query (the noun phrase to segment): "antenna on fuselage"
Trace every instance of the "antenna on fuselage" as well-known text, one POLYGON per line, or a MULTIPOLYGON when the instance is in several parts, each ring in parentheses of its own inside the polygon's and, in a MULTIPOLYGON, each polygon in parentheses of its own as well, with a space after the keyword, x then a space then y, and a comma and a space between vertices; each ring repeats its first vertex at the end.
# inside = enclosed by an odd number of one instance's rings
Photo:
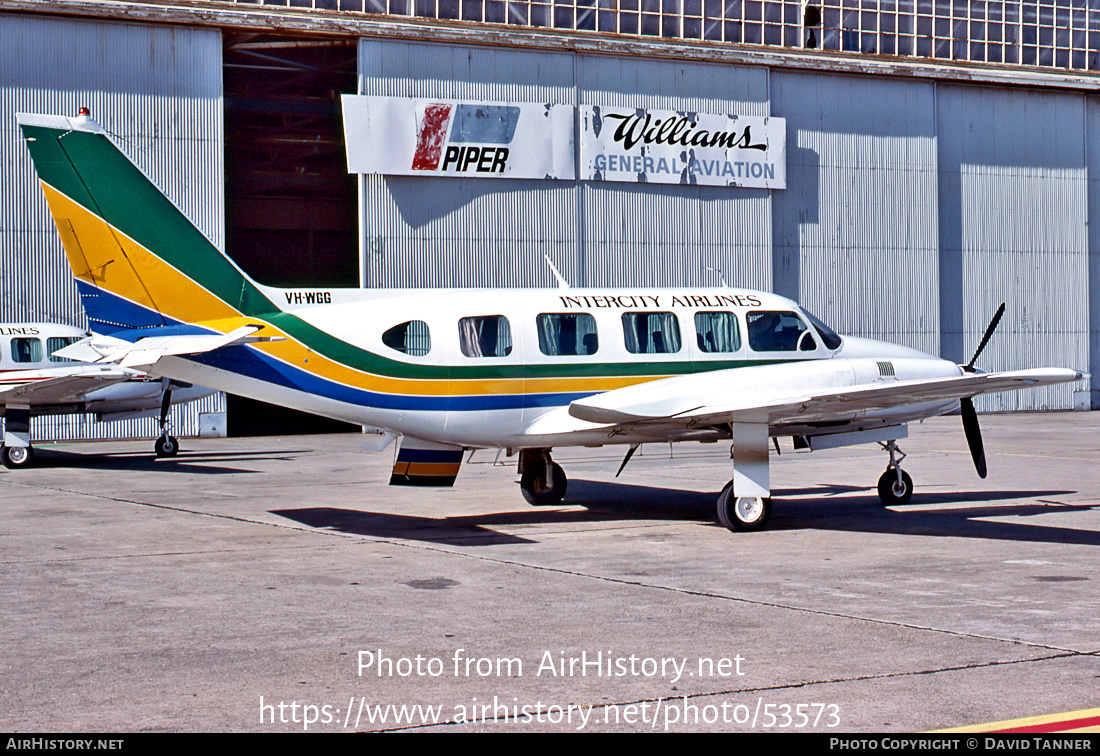
POLYGON ((544 258, 549 266, 552 273, 558 283, 558 288, 563 289, 571 288, 569 284, 555 267, 548 254, 544 254, 544 258))
POLYGON ((704 266, 706 270, 717 273, 720 281, 721 286, 724 288, 729 288, 729 286, 725 279, 721 269, 708 266, 704 266))

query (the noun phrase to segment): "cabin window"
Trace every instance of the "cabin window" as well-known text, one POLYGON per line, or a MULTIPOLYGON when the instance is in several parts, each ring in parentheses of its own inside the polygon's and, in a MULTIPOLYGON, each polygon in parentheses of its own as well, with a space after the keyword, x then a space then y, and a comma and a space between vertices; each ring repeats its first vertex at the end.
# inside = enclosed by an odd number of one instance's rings
POLYGON ((50 362, 59 362, 70 363, 75 360, 54 356, 53 353, 81 340, 83 337, 53 337, 47 339, 46 351, 50 362))
POLYGON ((418 357, 426 355, 430 351, 431 345, 430 334, 428 326, 424 321, 414 320, 402 323, 387 330, 382 334, 382 341, 387 347, 411 356, 418 357))
POLYGON ((672 353, 680 351, 681 346, 679 326, 675 314, 668 312, 629 312, 622 315, 626 349, 633 354, 649 354, 672 353))
POLYGON ((705 353, 728 353, 738 351, 742 345, 736 316, 730 312, 719 311, 717 312, 698 312, 695 316, 695 324, 698 348, 705 353))
POLYGON ((11 353, 13 361, 17 363, 23 363, 40 362, 44 360, 42 341, 36 338, 13 338, 11 341, 11 353))
POLYGON ((548 356, 574 356, 595 354, 598 348, 598 337, 594 316, 585 313, 551 314, 544 313, 537 316, 537 327, 540 352, 548 356))
POLYGON ((503 315, 493 315, 462 318, 459 322, 460 349, 468 357, 501 357, 509 355, 512 350, 512 341, 509 322, 503 315))
POLYGON ((784 311, 756 311, 746 315, 749 343, 753 350, 760 352, 795 351, 815 351, 817 346, 812 334, 806 324, 794 312, 784 311))

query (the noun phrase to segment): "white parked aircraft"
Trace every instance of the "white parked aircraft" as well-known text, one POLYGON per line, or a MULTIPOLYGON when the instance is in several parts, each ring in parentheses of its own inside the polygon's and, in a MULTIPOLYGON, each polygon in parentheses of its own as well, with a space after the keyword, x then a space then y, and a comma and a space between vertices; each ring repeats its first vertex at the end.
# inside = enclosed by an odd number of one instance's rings
POLYGON ((774 294, 732 289, 389 290, 277 289, 255 283, 217 248, 172 204, 85 113, 78 118, 20 115, 21 128, 95 331, 108 334, 67 347, 59 354, 96 365, 129 367, 387 431, 401 437, 391 484, 452 485, 465 448, 494 447, 518 452, 521 490, 532 504, 556 504, 566 492, 566 475, 550 456, 554 446, 624 444, 632 450, 644 441, 733 440, 733 478, 718 498, 718 517, 730 530, 762 528, 770 514, 769 437, 789 436, 810 449, 879 441, 891 456, 878 488, 885 504, 907 502, 913 490, 895 441, 906 436, 905 423, 960 408, 979 475, 985 476, 984 454, 971 397, 977 394, 1079 380, 1081 372, 1051 368, 986 374, 960 365, 908 348, 866 339, 839 336, 797 304, 774 294))
POLYGON ((58 356, 54 352, 87 338, 89 334, 75 327, 51 323, 0 323, 0 412, 4 417, 4 444, 0 451, 0 463, 9 468, 24 468, 33 465, 34 453, 30 436, 31 416, 53 414, 93 413, 103 422, 160 414, 161 434, 155 443, 155 452, 159 457, 174 456, 179 449, 177 440, 169 434, 167 412, 172 402, 187 402, 212 394, 211 390, 153 377, 136 370, 110 365, 88 365, 58 356))

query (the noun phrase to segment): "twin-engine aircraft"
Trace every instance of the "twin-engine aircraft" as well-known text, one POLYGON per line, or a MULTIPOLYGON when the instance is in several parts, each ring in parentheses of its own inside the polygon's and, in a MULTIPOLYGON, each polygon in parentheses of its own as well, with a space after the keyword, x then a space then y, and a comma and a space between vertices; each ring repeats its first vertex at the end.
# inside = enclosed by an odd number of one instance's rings
POLYGON ((491 447, 517 452, 521 491, 532 505, 556 505, 566 495, 566 474, 550 457, 554 446, 624 444, 632 451, 644 442, 732 440, 733 478, 718 497, 718 519, 731 530, 759 530, 770 515, 769 438, 788 436, 811 450, 879 441, 891 457, 877 488, 884 504, 905 503, 913 492, 896 443, 906 436, 906 422, 961 409, 976 465, 984 478, 984 454, 971 397, 978 394, 1079 380, 1081 372, 1050 368, 988 374, 897 345, 838 335, 794 302, 772 294, 735 289, 479 290, 286 290, 258 285, 222 253, 174 206, 85 113, 76 118, 21 114, 19 121, 96 336, 58 352, 87 363, 136 369, 379 429, 401 438, 390 483, 412 485, 452 485, 465 449, 491 447))
POLYGON ((4 442, 0 452, 0 463, 11 469, 30 467, 35 462, 30 433, 31 416, 82 413, 94 413, 99 421, 109 421, 151 416, 159 411, 161 432, 153 447, 158 457, 174 456, 179 450, 178 440, 169 434, 168 411, 171 404, 192 401, 211 394, 211 390, 178 383, 165 378, 153 378, 142 372, 109 364, 88 365, 58 356, 56 352, 89 336, 78 328, 54 323, 0 323, 0 412, 4 417, 4 442))

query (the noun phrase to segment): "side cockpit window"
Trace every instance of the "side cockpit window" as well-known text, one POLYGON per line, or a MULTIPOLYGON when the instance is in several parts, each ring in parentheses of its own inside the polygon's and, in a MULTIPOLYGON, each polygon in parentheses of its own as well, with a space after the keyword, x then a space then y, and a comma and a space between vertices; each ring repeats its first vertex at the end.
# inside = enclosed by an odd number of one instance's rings
POLYGON ((695 314, 695 321, 697 344, 700 351, 704 353, 729 353, 738 351, 741 346, 741 338, 736 317, 732 312, 718 311, 716 312, 699 312, 695 314))
POLYGON ((557 314, 546 313, 536 316, 540 352, 548 356, 581 356, 595 354, 598 349, 598 337, 595 320, 592 315, 583 313, 557 314))
POLYGON ((418 357, 426 355, 430 351, 431 345, 430 332, 427 324, 423 321, 414 320, 399 324, 385 331, 382 336, 382 341, 387 347, 411 356, 418 357))
POLYGON ((681 348, 679 325, 675 314, 668 312, 631 312, 622 314, 625 344, 627 351, 634 354, 658 354, 679 352, 681 348))
POLYGON ((792 311, 757 311, 748 313, 746 317, 749 343, 752 350, 760 352, 775 352, 816 351, 817 344, 808 326, 792 311))
POLYGON ((41 340, 36 338, 13 338, 11 341, 11 356, 13 361, 17 363, 25 363, 42 362, 44 358, 43 346, 41 340))
POLYGON ((509 321, 502 315, 463 317, 459 322, 460 349, 466 357, 501 357, 509 355, 512 350, 512 341, 509 321))
POLYGON ((840 347, 842 343, 842 338, 832 329, 812 313, 802 307, 802 312, 818 332, 825 346, 830 350, 834 350, 840 347))

